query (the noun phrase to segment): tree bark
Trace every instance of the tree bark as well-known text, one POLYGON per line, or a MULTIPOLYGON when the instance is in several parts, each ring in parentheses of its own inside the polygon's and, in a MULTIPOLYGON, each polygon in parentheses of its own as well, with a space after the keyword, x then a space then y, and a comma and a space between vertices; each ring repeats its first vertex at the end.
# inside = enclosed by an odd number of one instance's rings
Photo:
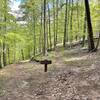
POLYGON ((34 34, 33 32, 34 36, 34 58, 36 54, 36 37, 35 28, 36 24, 35 26, 36 20, 34 15, 33 21, 34 19, 33 24, 34 24, 33 28, 34 26, 33 30, 34 28, 34 34))
POLYGON ((21 51, 22 60, 24 60, 24 52, 22 48, 21 51))
POLYGON ((71 15, 70 22, 70 35, 71 33, 70 38, 70 42, 74 41, 73 40, 73 34, 72 36, 73 28, 73 0, 71 2, 72 4, 71 9, 71 13, 70 17, 71 15))
POLYGON ((49 23, 49 36, 50 46, 50 50, 52 48, 51 37, 51 23, 50 19, 51 21, 50 16, 50 12, 49 3, 48 5, 48 11, 49 23))
POLYGON ((47 45, 46 41, 47 43, 46 32, 46 0, 44 0, 44 44, 43 53, 45 56, 46 52, 46 43, 47 45))
MULTIPOLYGON (((41 17, 40 30, 40 52, 43 52, 43 33, 42 35, 43 31, 43 8, 41 4, 41 17)), ((41 2, 42 2, 42 1, 41 0, 41 2)))
POLYGON ((4 37, 3 46, 3 65, 6 66, 6 44, 5 39, 6 39, 5 35, 7 32, 6 21, 7 23, 7 2, 8 1, 4 0, 4 6, 5 10, 4 15, 4 20, 5 24, 4 29, 4 34, 3 39, 4 37))
POLYGON ((58 36, 58 0, 56 0, 56 37, 55 35, 56 41, 56 45, 58 40, 58 38, 57 40, 58 36))
POLYGON ((89 2, 88 0, 83 0, 85 1, 85 5, 86 15, 88 30, 88 50, 90 51, 94 51, 95 47, 94 45, 93 34, 92 26, 91 21, 90 11, 89 2))
POLYGON ((55 36, 56 38, 55 26, 55 0, 53 0, 53 19, 54 21, 53 22, 54 26, 53 24, 54 36, 54 50, 56 47, 56 40, 55 36))
POLYGON ((10 50, 9 45, 7 49, 8 53, 8 64, 10 64, 10 50))
POLYGON ((64 33, 63 44, 64 48, 66 45, 66 38, 68 42, 68 33, 67 29, 68 31, 67 24, 67 12, 68 0, 66 0, 66 4, 65 17, 65 22, 64 29, 64 33))

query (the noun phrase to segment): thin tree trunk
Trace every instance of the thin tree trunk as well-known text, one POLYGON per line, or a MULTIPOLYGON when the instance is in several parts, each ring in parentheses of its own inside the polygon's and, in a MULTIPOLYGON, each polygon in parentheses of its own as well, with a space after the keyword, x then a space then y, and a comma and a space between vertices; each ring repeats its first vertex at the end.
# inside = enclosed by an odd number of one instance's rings
POLYGON ((83 48, 85 44, 85 35, 83 35, 82 46, 83 48))
POLYGON ((10 64, 10 50, 8 45, 8 64, 10 64))
MULTIPOLYGON (((79 13, 79 0, 77 1, 77 22, 78 22, 77 27, 78 27, 78 33, 79 33, 80 27, 79 26, 80 23, 79 23, 79 15, 81 14, 79 13)), ((77 35, 78 35, 78 34, 77 35)))
POLYGON ((56 40, 55 36, 56 38, 55 26, 55 0, 53 0, 53 19, 54 21, 53 22, 54 26, 53 24, 54 36, 54 50, 56 47, 56 40))
POLYGON ((58 33, 58 1, 60 0, 56 0, 56 31, 55 35, 56 43, 57 45, 57 39, 58 35, 57 37, 58 33))
POLYGON ((30 51, 31 53, 31 50, 29 46, 28 49, 28 58, 31 58, 30 51))
MULTIPOLYGON (((72 1, 68 0, 68 19, 67 17, 68 27, 67 32, 70 33, 70 30, 69 32, 70 28, 69 30, 70 20, 70 10, 71 2, 72 1)), ((67 34, 67 43, 69 40, 69 34, 67 34)))
POLYGON ((49 37, 48 39, 49 35, 49 27, 48 26, 49 20, 46 20, 46 26, 47 26, 46 30, 46 34, 47 42, 47 47, 46 45, 48 51, 49 47, 49 37))
POLYGON ((97 44, 95 50, 97 50, 99 46, 100 38, 100 34, 99 32, 99 37, 97 41, 97 44))
MULTIPOLYGON (((2 53, 1 52, 3 51, 0 51, 0 70, 2 67, 2 53)), ((0 50, 2 47, 0 43, 0 45, 0 50)))
POLYGON ((86 14, 85 12, 84 21, 84 33, 86 33, 86 23, 87 25, 86 20, 86 14))
POLYGON ((2 67, 2 63, 1 59, 2 57, 0 52, 0 70, 2 67))
POLYGON ((6 48, 5 39, 3 42, 3 65, 6 66, 6 48))
POLYGON ((44 44, 43 53, 45 56, 46 52, 46 43, 47 45, 46 41, 47 43, 46 31, 46 0, 44 0, 44 44))
MULTIPOLYGON (((41 31, 40 31, 40 34, 39 34, 39 43, 38 43, 39 47, 38 47, 39 48, 39 52, 41 52, 41 31)), ((40 29, 41 30, 41 29, 40 29)))
POLYGON ((50 50, 52 48, 51 37, 51 24, 50 19, 51 21, 50 16, 50 12, 49 3, 48 5, 48 10, 49 22, 49 38, 50 46, 50 50))
POLYGON ((41 17, 40 30, 40 50, 41 48, 40 53, 42 51, 43 53, 43 33, 42 35, 43 31, 43 8, 41 4, 41 17))
POLYGON ((34 54, 33 54, 35 58, 36 52, 36 35, 35 28, 36 24, 35 26, 36 21, 35 17, 33 18, 34 22, 33 20, 34 27, 33 25, 34 33, 34 54))
POLYGON ((67 29, 68 31, 67 24, 67 10, 68 4, 68 0, 66 0, 66 4, 65 17, 65 23, 64 30, 64 34, 63 45, 65 48, 66 44, 66 38, 67 40, 68 41, 68 33, 67 29), (67 37, 66 37, 66 36, 67 36, 67 37))
POLYGON ((22 60, 24 60, 24 52, 22 48, 21 50, 22 60))
POLYGON ((5 33, 4 31, 4 35, 3 48, 3 65, 6 66, 6 46, 5 39, 6 39, 5 35, 7 32, 7 28, 6 30, 7 26, 6 28, 7 16, 7 14, 6 16, 7 12, 7 2, 8 1, 4 0, 4 6, 5 10, 4 15, 4 20, 5 24, 4 29, 5 33))
POLYGON ((72 31, 73 33, 73 0, 72 0, 71 4, 72 3, 71 9, 71 13, 70 17, 71 15, 70 22, 70 32, 71 36, 70 34, 71 38, 70 36, 70 42, 72 42, 73 38, 72 31))

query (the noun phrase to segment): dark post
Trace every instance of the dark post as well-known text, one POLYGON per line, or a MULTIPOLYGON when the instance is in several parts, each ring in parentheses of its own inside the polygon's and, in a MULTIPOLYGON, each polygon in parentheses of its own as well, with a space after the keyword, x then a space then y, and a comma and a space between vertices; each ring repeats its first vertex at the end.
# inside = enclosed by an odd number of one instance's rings
POLYGON ((45 64, 44 72, 47 72, 47 64, 45 64))
POLYGON ((39 62, 42 64, 44 64, 44 72, 47 72, 47 65, 52 63, 52 61, 50 60, 46 60, 46 59, 42 61, 39 62))

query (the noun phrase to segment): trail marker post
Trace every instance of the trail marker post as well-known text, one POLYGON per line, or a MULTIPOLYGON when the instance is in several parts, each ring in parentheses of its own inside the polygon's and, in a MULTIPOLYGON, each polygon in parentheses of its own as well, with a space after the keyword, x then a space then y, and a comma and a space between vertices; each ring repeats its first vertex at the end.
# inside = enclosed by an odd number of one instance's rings
POLYGON ((48 64, 52 64, 52 61, 50 60, 44 59, 46 60, 40 61, 40 64, 44 64, 44 72, 47 72, 48 68, 47 67, 48 64))

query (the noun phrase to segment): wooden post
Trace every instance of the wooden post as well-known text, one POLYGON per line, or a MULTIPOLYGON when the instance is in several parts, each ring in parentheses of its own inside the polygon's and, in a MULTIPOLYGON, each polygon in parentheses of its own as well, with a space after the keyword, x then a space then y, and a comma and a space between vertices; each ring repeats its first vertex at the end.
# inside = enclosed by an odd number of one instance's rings
POLYGON ((44 72, 47 72, 47 65, 52 63, 52 61, 50 60, 46 60, 46 59, 42 61, 40 61, 40 64, 44 64, 44 72))
POLYGON ((45 64, 44 72, 47 72, 47 64, 45 64))

